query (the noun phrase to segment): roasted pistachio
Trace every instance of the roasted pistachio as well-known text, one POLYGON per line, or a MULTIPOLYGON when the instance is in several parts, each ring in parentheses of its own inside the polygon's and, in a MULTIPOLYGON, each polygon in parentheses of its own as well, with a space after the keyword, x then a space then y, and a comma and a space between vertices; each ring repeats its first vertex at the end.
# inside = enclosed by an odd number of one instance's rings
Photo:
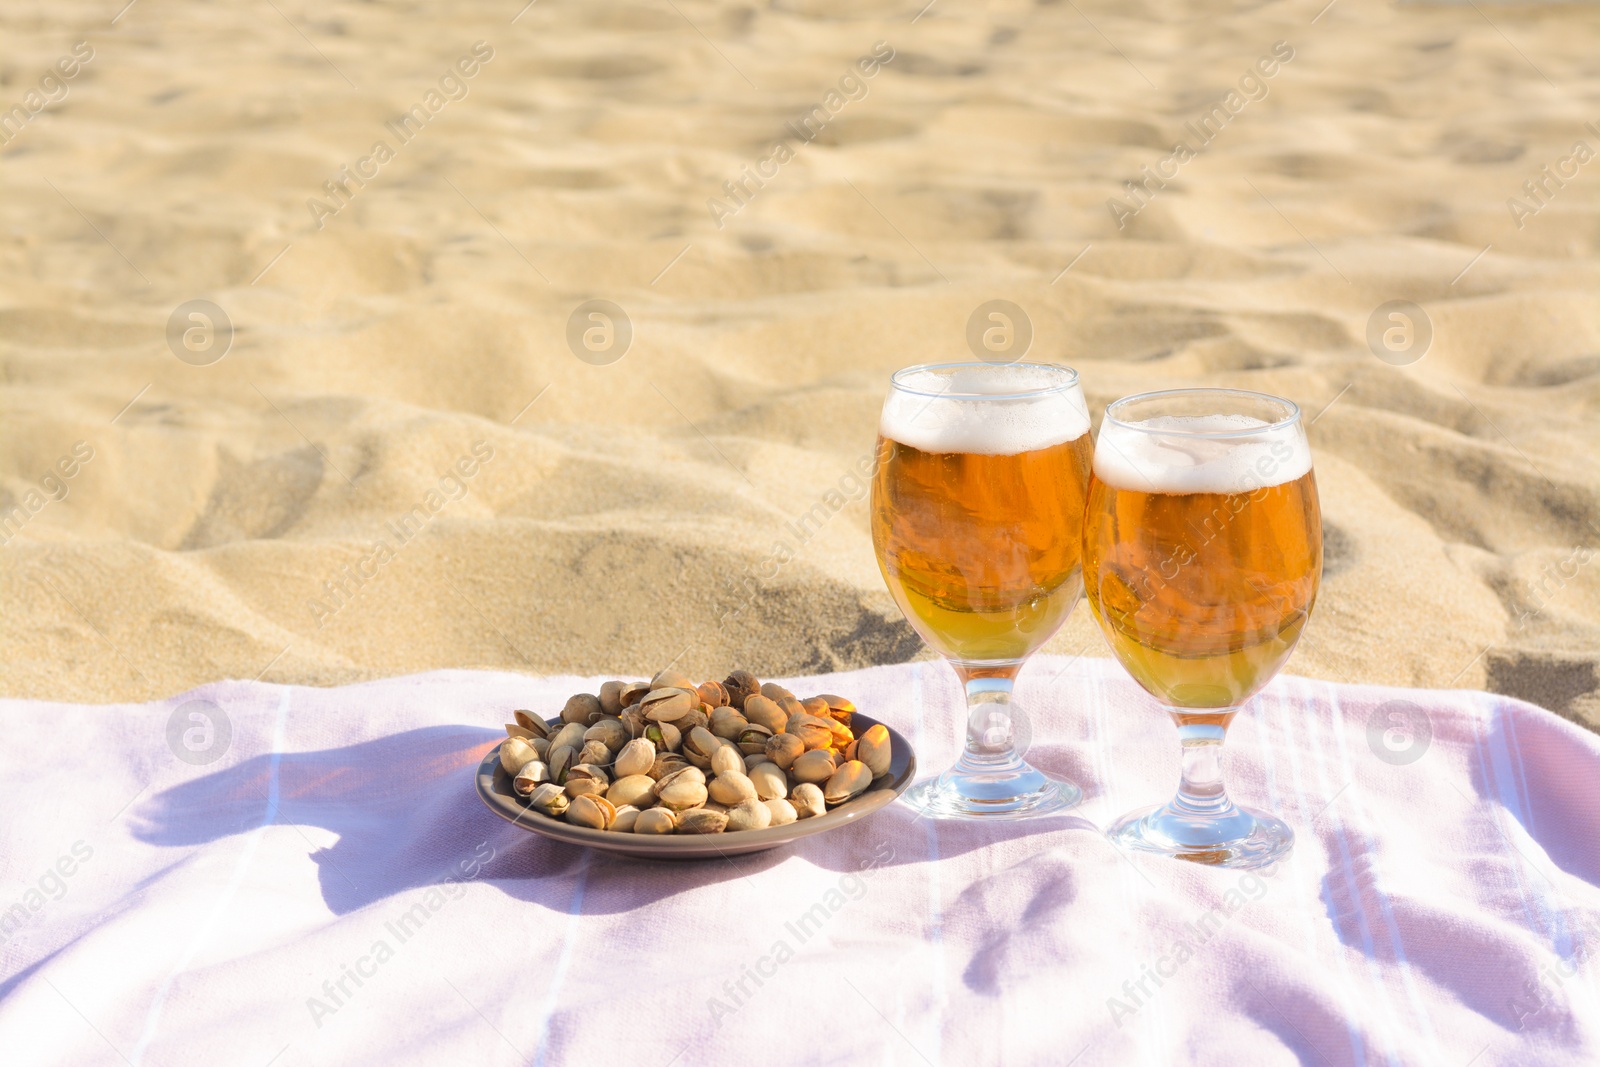
POLYGON ((520 737, 509 737, 500 746, 499 755, 501 764, 508 774, 516 775, 524 764, 537 758, 537 753, 529 742, 520 737))
POLYGON ((602 683, 598 696, 603 713, 609 716, 620 716, 623 709, 621 696, 625 683, 616 679, 602 683))
POLYGON ((788 799, 764 800, 763 805, 768 808, 771 815, 770 825, 775 826, 787 825, 797 820, 798 814, 793 804, 788 799))
POLYGON ((744 708, 749 696, 759 693, 761 683, 751 672, 743 670, 733 670, 721 683, 728 694, 728 704, 737 708, 744 708))
POLYGON ((570 824, 603 831, 608 828, 616 818, 616 807, 603 796, 585 794, 572 799, 566 813, 566 819, 570 824))
POLYGON ((781 769, 788 771, 794 762, 806 751, 803 741, 796 735, 784 733, 769 738, 764 747, 767 758, 781 769))
POLYGON ((634 706, 646 695, 651 691, 652 687, 648 682, 625 683, 619 695, 623 709, 634 706))
POLYGON ((868 767, 874 778, 886 774, 890 769, 892 758, 890 736, 886 727, 881 724, 875 724, 864 733, 855 744, 854 758, 859 760, 868 767))
POLYGON ((788 795, 788 785, 786 776, 783 770, 771 762, 765 762, 750 770, 747 776, 755 788, 757 796, 762 800, 781 799, 788 795))
POLYGON ((578 762, 578 751, 570 746, 560 746, 552 749, 546 761, 550 769, 551 781, 557 784, 564 784, 566 776, 570 768, 578 762))
POLYGON ((825 720, 804 713, 791 717, 785 732, 800 738, 807 750, 824 749, 832 746, 834 739, 832 720, 825 720))
POLYGON ((508 737, 516 737, 531 742, 536 735, 526 728, 514 723, 504 725, 508 737))
POLYGON ((565 723, 575 723, 587 726, 598 720, 603 714, 600 700, 595 694, 574 694, 567 701, 560 716, 565 723))
POLYGON ((651 722, 646 725, 643 736, 654 744, 658 751, 677 752, 681 744, 681 732, 672 722, 651 722))
POLYGON ((827 781, 823 788, 824 799, 827 804, 834 805, 843 803, 864 791, 871 782, 873 775, 866 765, 857 759, 843 764, 827 781))
POLYGON ((681 733, 686 734, 695 727, 709 729, 709 715, 703 705, 692 708, 680 718, 673 721, 681 733))
POLYGON ((609 777, 602 767, 591 764, 581 763, 571 767, 567 772, 562 784, 569 796, 574 797, 589 794, 604 794, 610 783, 609 777))
POLYGON ((550 771, 548 765, 539 760, 530 760, 518 771, 513 779, 513 790, 520 795, 529 797, 537 786, 551 780, 550 771))
POLYGON ((656 779, 658 795, 661 789, 681 781, 691 781, 703 785, 707 782, 706 776, 700 769, 690 766, 684 766, 672 772, 656 779))
POLYGON ((792 697, 785 697, 776 699, 777 706, 787 715, 791 716, 797 714, 810 714, 801 702, 792 697))
POLYGON ((730 807, 757 796, 756 788, 750 779, 741 771, 730 771, 717 775, 707 786, 708 795, 711 800, 730 807))
POLYGON ((691 696, 690 692, 677 688, 661 688, 653 690, 640 701, 640 706, 647 720, 658 722, 670 722, 678 720, 693 709, 696 704, 696 698, 691 696))
POLYGON ((551 735, 550 742, 552 749, 565 746, 580 749, 584 742, 584 736, 587 730, 585 725, 573 723, 563 725, 551 735))
POLYGON ((548 738, 544 737, 535 737, 530 742, 539 759, 543 760, 547 759, 550 746, 550 742, 548 738))
POLYGON ((823 694, 816 698, 827 702, 828 716, 849 726, 857 709, 853 703, 847 699, 833 694, 823 694))
POLYGON ((818 749, 807 752, 793 763, 790 768, 790 773, 797 782, 810 783, 821 783, 831 778, 837 769, 836 759, 831 750, 818 749))
POLYGON ((773 736, 772 732, 763 726, 749 723, 739 734, 735 741, 741 752, 747 755, 760 753, 764 752, 766 742, 773 736))
POLYGON ((641 809, 627 805, 616 807, 616 816, 612 823, 607 829, 613 832, 625 833, 632 832, 638 817, 641 813, 641 809))
POLYGON ((647 773, 652 778, 659 781, 669 775, 691 766, 681 756, 675 753, 662 753, 657 755, 656 759, 647 773))
POLYGON ((691 691, 695 690, 695 684, 686 674, 669 669, 657 673, 652 679, 651 684, 655 689, 666 688, 677 688, 691 691))
POLYGON ((760 693, 776 701, 784 699, 795 699, 792 691, 776 683, 769 682, 760 685, 760 693))
POLYGON ((618 753, 613 763, 612 770, 619 777, 646 774, 655 763, 657 753, 655 745, 647 738, 639 738, 627 742, 618 753))
POLYGON ((613 752, 604 742, 596 740, 588 740, 583 743, 576 762, 604 766, 610 763, 613 757, 613 752))
POLYGON ((744 768, 744 762, 741 754, 735 749, 724 746, 718 749, 712 756, 710 762, 710 771, 717 776, 732 771, 743 773, 744 768))
POLYGON ((736 739, 741 731, 750 725, 745 716, 731 707, 715 707, 710 716, 710 730, 714 735, 730 740, 736 739))
POLYGON ((630 739, 628 731, 618 718, 603 718, 587 728, 584 736, 586 741, 598 740, 614 753, 620 750, 630 739))
POLYGON ((787 723, 787 716, 774 701, 758 693, 748 698, 744 706, 744 715, 749 722, 766 728, 775 734, 783 732, 787 723))
POLYGON ((678 818, 676 832, 680 834, 711 834, 724 832, 728 822, 728 817, 725 813, 704 808, 698 808, 692 811, 686 811, 678 818))
POLYGON ((729 705, 729 694, 722 684, 715 681, 706 681, 696 688, 697 693, 701 702, 715 708, 729 705))
POLYGON ((689 732, 684 739, 680 751, 689 761, 704 770, 709 768, 710 757, 721 747, 721 741, 707 730, 697 727, 689 732))
POLYGON ((764 829, 772 823, 772 812, 759 800, 752 798, 741 802, 731 808, 727 814, 725 829, 729 832, 733 832, 764 829))
POLYGON ((620 777, 605 790, 605 797, 617 806, 629 805, 642 808, 652 806, 656 800, 655 781, 642 774, 620 777))
POLYGON ((628 731, 630 738, 637 738, 644 735, 648 722, 644 717, 643 712, 636 706, 624 708, 619 719, 628 731))
POLYGON ((825 697, 813 696, 800 701, 805 710, 810 714, 822 717, 831 717, 829 706, 825 697))
POLYGON ((671 810, 660 807, 655 807, 640 812, 638 817, 634 822, 632 832, 640 834, 671 834, 675 828, 675 816, 671 810))
POLYGON ((548 737, 550 728, 547 723, 542 719, 525 710, 515 710, 514 717, 518 725, 527 730, 534 736, 541 737, 548 737))
POLYGON ((708 796, 706 785, 689 779, 676 779, 664 786, 657 784, 657 796, 661 805, 675 811, 682 811, 703 805, 708 796))
POLYGON ((563 788, 553 783, 543 783, 536 787, 529 798, 529 805, 541 813, 554 817, 560 817, 567 811, 570 801, 563 788))
POLYGON ((795 809, 798 820, 823 815, 826 811, 826 804, 821 788, 813 783, 802 783, 794 788, 787 799, 795 809))

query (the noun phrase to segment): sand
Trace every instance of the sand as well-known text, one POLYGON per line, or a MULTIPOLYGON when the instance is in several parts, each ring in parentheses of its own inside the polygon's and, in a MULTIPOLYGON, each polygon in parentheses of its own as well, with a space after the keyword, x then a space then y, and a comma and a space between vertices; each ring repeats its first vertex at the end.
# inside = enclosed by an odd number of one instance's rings
MULTIPOLYGON (((22 106, 0 149, 0 512, 20 516, 0 533, 0 693, 66 701, 148 700, 227 676, 324 685, 447 666, 640 675, 672 661, 698 675, 743 665, 774 676, 925 656, 882 587, 858 481, 890 371, 913 362, 968 358, 968 316, 993 299, 1020 306, 1032 329, 1027 355, 1079 368, 1094 416, 1120 394, 1191 383, 1280 392, 1305 406, 1327 525, 1328 566, 1321 599, 1291 671, 1341 681, 1492 688, 1600 724, 1600 161, 1577 158, 1600 150, 1600 11, 1589 5, 1047 3, 785 0, 763 7, 689 0, 668 3, 242 4, 98 1, 6 5, 0 107, 22 106), (1420 304, 1433 334, 1423 358, 1398 367, 1375 356, 1367 326, 1381 304, 1420 304), (624 355, 587 350, 568 319, 591 299, 621 306, 633 335, 624 355), (233 324, 212 334, 175 310, 211 300, 233 324)), ((1106 655, 1082 606, 1048 649, 1106 655)))

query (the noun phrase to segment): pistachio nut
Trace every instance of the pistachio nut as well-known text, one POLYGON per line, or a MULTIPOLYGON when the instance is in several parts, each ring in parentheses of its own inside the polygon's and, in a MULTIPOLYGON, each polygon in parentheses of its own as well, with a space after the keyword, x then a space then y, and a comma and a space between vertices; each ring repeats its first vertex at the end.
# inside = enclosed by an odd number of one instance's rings
POLYGON ((624 685, 619 696, 624 709, 634 706, 646 695, 651 691, 652 687, 648 682, 635 682, 624 685))
POLYGON ((644 717, 643 713, 637 706, 633 706, 623 709, 619 720, 627 730, 631 738, 637 738, 644 735, 648 722, 644 717))
POLYGON ((787 799, 795 809, 797 818, 801 820, 826 813, 826 804, 822 790, 817 784, 807 782, 796 786, 787 799))
POLYGON ((681 753, 692 762, 696 762, 694 757, 698 756, 708 761, 717 750, 722 747, 721 741, 707 730, 697 727, 690 731, 682 742, 681 753))
POLYGON ((606 830, 616 818, 616 808, 603 796, 585 794, 572 799, 566 813, 566 820, 573 825, 600 830, 606 830))
POLYGON ((696 691, 702 703, 715 708, 729 705, 729 694, 722 684, 715 681, 706 681, 697 687, 696 691))
POLYGON ((832 729, 832 720, 824 720, 804 713, 791 718, 785 732, 800 738, 806 749, 811 750, 828 748, 833 744, 834 736, 832 729))
POLYGON ((697 768, 687 765, 656 779, 658 794, 661 788, 671 785, 678 781, 691 781, 704 785, 707 780, 704 772, 697 768))
POLYGON ((550 742, 548 738, 544 737, 535 737, 529 742, 541 760, 547 759, 550 746, 550 742))
POLYGON ((709 768, 712 774, 719 776, 730 771, 742 773, 744 769, 743 755, 735 749, 723 745, 712 755, 709 768))
POLYGON ((788 784, 785 772, 772 762, 765 762, 750 770, 747 775, 754 787, 758 797, 763 800, 781 799, 788 795, 788 784))
POLYGON ((850 727, 834 719, 820 719, 829 727, 832 737, 832 747, 843 748, 855 740, 854 734, 850 727))
POLYGON ((499 756, 501 764, 508 774, 515 775, 525 763, 537 758, 537 753, 529 742, 519 737, 509 737, 500 745, 499 756))
POLYGON ((619 751, 630 739, 628 731, 618 718, 603 718, 587 728, 584 736, 586 741, 600 741, 613 753, 619 751))
POLYGON ((656 782, 643 774, 636 774, 615 779, 605 791, 605 797, 617 806, 630 805, 641 808, 652 806, 656 801, 656 782))
POLYGON ((702 705, 693 708, 680 718, 673 721, 682 734, 686 734, 694 728, 709 728, 710 723, 709 714, 702 705))
POLYGON ((776 703, 785 714, 791 716, 797 714, 810 714, 804 706, 796 699, 792 697, 778 698, 776 703))
POLYGON ((613 773, 619 777, 646 774, 654 764, 657 754, 655 745, 649 739, 639 738, 627 742, 618 753, 612 765, 613 773))
POLYGON ((744 708, 749 696, 760 693, 761 682, 750 672, 743 670, 733 670, 721 683, 728 694, 728 704, 737 708, 744 708))
POLYGON ((559 784, 564 784, 566 776, 570 768, 578 762, 577 758, 578 754, 577 750, 570 746, 560 746, 552 748, 546 761, 549 767, 552 782, 559 784))
POLYGON ((561 786, 548 782, 538 785, 529 797, 529 805, 541 813, 554 817, 559 817, 565 813, 571 801, 561 786))
POLYGON ((550 738, 551 748, 569 746, 575 749, 580 749, 584 742, 584 736, 587 730, 587 726, 580 724, 565 724, 553 733, 550 738))
POLYGON ((698 701, 687 691, 677 688, 661 688, 650 691, 639 703, 647 720, 658 722, 667 722, 676 721, 692 710, 698 701))
POLYGON ((768 682, 761 685, 759 690, 761 694, 776 701, 784 699, 794 699, 794 692, 776 683, 768 682))
POLYGON ((831 778, 837 769, 836 759, 831 750, 825 749, 810 750, 794 761, 789 770, 796 782, 810 783, 821 783, 831 778))
POLYGON ((657 755, 656 759, 651 768, 646 773, 658 782, 665 777, 680 770, 690 767, 686 760, 676 753, 662 753, 657 755))
POLYGON ((616 680, 603 682, 598 695, 602 710, 607 716, 620 716, 623 709, 621 695, 626 683, 616 680))
POLYGON ((773 734, 766 727, 754 724, 750 724, 743 729, 735 740, 740 751, 746 755, 764 753, 765 745, 773 734))
POLYGON ((795 761, 806 751, 803 741, 797 735, 782 733, 769 738, 764 747, 766 757, 781 769, 789 770, 795 761))
POLYGON ((686 811, 678 818, 676 832, 680 834, 711 834, 724 832, 729 818, 725 813, 697 807, 694 811, 686 811))
POLYGON ((847 699, 833 694, 822 694, 817 698, 826 702, 828 709, 828 716, 849 726, 857 709, 853 703, 847 699))
POLYGON ((746 754, 744 758, 745 773, 748 775, 754 768, 764 763, 771 763, 764 751, 760 753, 746 754))
POLYGON ((854 758, 866 765, 875 778, 889 772, 892 760, 891 740, 887 728, 881 724, 875 724, 864 733, 855 744, 854 758))
POLYGON ((798 819, 798 814, 793 804, 788 799, 771 799, 763 801, 764 806, 768 808, 771 816, 769 825, 774 826, 787 825, 794 822, 798 819))
POLYGON ((604 794, 610 783, 609 776, 601 767, 591 764, 582 763, 571 766, 562 782, 570 798, 588 794, 604 794))
POLYGON ((807 713, 821 717, 831 717, 829 707, 826 698, 818 696, 813 696, 800 701, 807 713))
POLYGON ((681 811, 701 806, 706 801, 708 794, 706 785, 689 779, 675 779, 666 785, 657 784, 657 794, 660 805, 675 811, 681 811))
POLYGON ((659 752, 676 752, 680 748, 682 735, 680 730, 672 722, 652 722, 647 724, 642 736, 652 742, 659 752))
POLYGON ((756 788, 750 779, 741 771, 730 771, 716 775, 707 786, 708 795, 711 800, 730 807, 757 796, 756 788))
POLYGON ((515 710, 514 717, 518 725, 527 730, 534 736, 541 737, 548 737, 550 728, 547 723, 542 719, 525 710, 515 710))
POLYGON ((673 812, 666 808, 656 807, 641 811, 633 824, 632 832, 640 834, 671 834, 675 828, 675 818, 673 812))
POLYGON ((616 807, 616 817, 608 828, 611 832, 627 833, 633 831, 638 817, 641 813, 641 809, 627 805, 616 807))
POLYGON ((514 723, 509 724, 505 724, 505 730, 508 737, 517 737, 530 742, 536 735, 526 728, 514 723))
POLYGON ((613 756, 613 752, 604 742, 596 740, 584 741, 576 762, 601 766, 611 763, 613 756))
POLYGON ((678 688, 691 691, 695 690, 695 684, 686 674, 670 669, 664 669, 656 674, 651 681, 652 687, 657 689, 664 688, 678 688))
POLYGON ((717 707, 712 710, 710 717, 710 731, 716 736, 733 741, 749 723, 743 714, 730 707, 717 707))
POLYGON ((870 784, 873 776, 867 765, 858 760, 853 760, 845 763, 828 779, 822 790, 825 802, 831 805, 843 803, 864 791, 870 784))
POLYGON ((516 774, 513 780, 513 790, 520 795, 529 796, 537 786, 551 780, 548 765, 539 760, 530 760, 516 774))
POLYGON ((770 825, 772 820, 772 812, 759 800, 752 798, 741 802, 731 808, 726 817, 726 832, 733 832, 764 829, 770 825))
POLYGON ((750 723, 763 726, 775 734, 783 732, 787 724, 787 716, 774 701, 758 693, 748 698, 744 706, 744 716, 750 723))
POLYGON ((599 719, 603 713, 599 698, 592 694, 585 693, 572 695, 567 701, 561 714, 562 721, 566 723, 575 723, 587 726, 599 719))

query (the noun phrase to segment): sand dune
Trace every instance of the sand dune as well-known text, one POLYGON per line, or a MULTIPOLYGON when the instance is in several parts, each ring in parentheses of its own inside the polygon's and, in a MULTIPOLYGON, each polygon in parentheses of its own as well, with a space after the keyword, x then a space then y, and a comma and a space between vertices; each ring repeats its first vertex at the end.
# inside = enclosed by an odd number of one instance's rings
MULTIPOLYGON (((152 699, 219 676, 330 684, 446 665, 640 675, 676 656, 694 674, 740 663, 773 675, 892 661, 923 654, 882 588, 851 470, 870 448, 887 373, 902 364, 967 356, 966 319, 984 301, 1013 300, 1032 324, 1030 355, 1079 367, 1094 411, 1125 393, 1194 382, 1279 391, 1306 406, 1327 523, 1328 573, 1318 612, 1290 669, 1334 680, 1491 687, 1600 724, 1600 161, 1577 162, 1575 143, 1600 153, 1600 11, 1589 5, 1395 5, 1365 0, 1236 4, 904 3, 789 0, 768 5, 516 2, 230 5, 113 2, 7 6, 0 106, 18 106, 0 149, 0 442, 1 575, 5 694, 71 700, 152 699), (1422 305, 1434 336, 1421 361, 1392 367, 1368 349, 1368 318, 1393 299, 1422 305), (566 342, 573 309, 596 298, 622 306, 633 329, 626 355, 603 366, 579 360, 566 342), (232 345, 176 356, 168 320, 189 300, 214 301, 233 323, 232 345), (70 79, 52 72, 80 41, 93 51, 70 79), (828 521, 790 531, 820 501, 828 521)), ((1081 608, 1050 650, 1105 654, 1081 608)))

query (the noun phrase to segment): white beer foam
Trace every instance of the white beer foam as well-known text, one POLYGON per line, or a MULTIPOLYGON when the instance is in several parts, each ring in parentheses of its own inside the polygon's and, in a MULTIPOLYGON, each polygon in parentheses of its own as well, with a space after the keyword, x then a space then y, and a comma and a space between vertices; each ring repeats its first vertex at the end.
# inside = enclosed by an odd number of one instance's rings
POLYGON ((1104 420, 1094 454, 1094 472, 1101 481, 1116 488, 1172 494, 1209 493, 1242 493, 1295 481, 1313 468, 1309 445, 1297 424, 1244 436, 1219 437, 1203 435, 1232 433, 1271 425, 1250 416, 1220 414, 1203 416, 1160 416, 1132 424, 1138 429, 1104 420))
POLYGON ((916 393, 892 389, 883 409, 879 429, 882 436, 927 452, 957 452, 996 455, 1011 455, 1073 441, 1090 431, 1090 418, 1081 390, 1077 386, 1022 398, 1007 398, 1003 395, 1058 387, 1065 375, 1046 367, 995 366, 962 368, 948 374, 923 370, 901 377, 900 384, 916 393))

